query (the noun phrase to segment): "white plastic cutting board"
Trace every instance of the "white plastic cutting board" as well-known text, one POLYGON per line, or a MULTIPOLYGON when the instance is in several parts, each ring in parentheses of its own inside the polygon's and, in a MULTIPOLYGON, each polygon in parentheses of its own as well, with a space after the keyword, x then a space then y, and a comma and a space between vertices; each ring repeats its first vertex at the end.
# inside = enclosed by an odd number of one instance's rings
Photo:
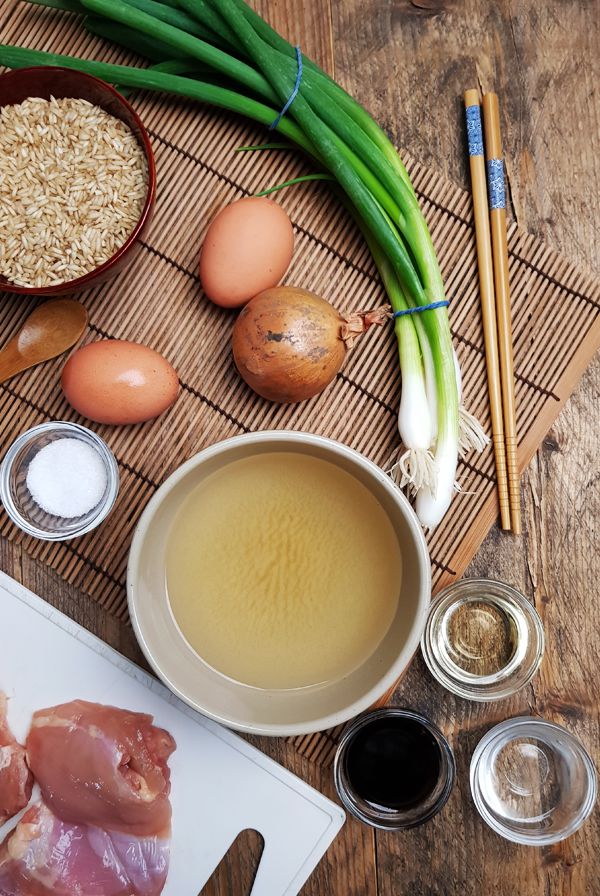
POLYGON ((246 828, 256 829, 264 837, 264 849, 251 896, 289 896, 298 892, 343 824, 345 816, 342 809, 231 732, 188 708, 155 679, 5 574, 0 572, 0 687, 9 697, 8 718, 16 737, 25 738, 33 710, 78 698, 116 705, 154 715, 156 724, 172 732, 178 746, 171 759, 173 826, 170 870, 163 896, 197 896, 238 834, 246 828))

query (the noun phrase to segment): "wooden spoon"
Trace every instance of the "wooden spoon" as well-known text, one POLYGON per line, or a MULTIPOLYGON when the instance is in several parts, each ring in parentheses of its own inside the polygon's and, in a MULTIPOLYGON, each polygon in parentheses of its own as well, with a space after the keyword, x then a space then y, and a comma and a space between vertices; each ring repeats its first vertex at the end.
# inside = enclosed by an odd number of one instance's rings
POLYGON ((17 333, 0 352, 0 382, 4 382, 18 373, 38 364, 56 357, 70 348, 79 340, 88 323, 88 312, 81 303, 71 299, 58 299, 43 303, 31 313, 17 333))

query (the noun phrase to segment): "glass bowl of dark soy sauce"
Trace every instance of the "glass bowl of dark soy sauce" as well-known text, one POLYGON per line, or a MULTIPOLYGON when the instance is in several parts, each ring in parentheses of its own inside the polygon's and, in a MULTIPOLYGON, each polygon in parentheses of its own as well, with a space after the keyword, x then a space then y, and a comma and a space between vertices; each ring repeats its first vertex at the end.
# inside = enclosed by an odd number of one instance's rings
POLYGON ((380 829, 399 830, 415 827, 431 819, 448 801, 455 779, 455 761, 450 745, 440 730, 428 718, 410 710, 395 708, 384 708, 366 713, 356 718, 344 731, 337 750, 334 765, 334 779, 338 794, 346 809, 363 822, 380 829))

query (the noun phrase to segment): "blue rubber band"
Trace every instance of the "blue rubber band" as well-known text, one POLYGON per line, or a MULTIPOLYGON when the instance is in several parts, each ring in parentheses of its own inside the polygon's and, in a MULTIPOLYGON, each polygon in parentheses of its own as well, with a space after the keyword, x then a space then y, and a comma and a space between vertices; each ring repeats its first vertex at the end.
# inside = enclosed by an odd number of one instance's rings
POLYGON ((303 66, 302 53, 300 47, 296 45, 295 49, 297 61, 297 74, 295 84, 289 97, 282 109, 277 116, 273 123, 269 126, 269 130, 275 130, 283 117, 289 109, 296 97, 299 91, 303 72, 303 66))
POLYGON ((412 307, 394 312, 392 316, 393 319, 406 315, 423 312, 429 310, 434 310, 442 307, 446 307, 450 304, 448 300, 441 300, 425 305, 412 307))

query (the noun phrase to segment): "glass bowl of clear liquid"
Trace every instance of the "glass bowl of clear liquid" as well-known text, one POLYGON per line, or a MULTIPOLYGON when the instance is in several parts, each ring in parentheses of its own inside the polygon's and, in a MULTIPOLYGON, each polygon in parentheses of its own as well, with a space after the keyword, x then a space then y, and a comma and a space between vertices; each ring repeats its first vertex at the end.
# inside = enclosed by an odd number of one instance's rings
POLYGON ((424 659, 431 673, 447 689, 464 698, 477 701, 491 701, 506 698, 527 685, 539 668, 544 652, 544 633, 541 620, 533 605, 525 596, 505 583, 488 579, 476 578, 460 580, 445 588, 432 603, 421 644, 424 659))
POLYGON ((578 739, 562 726, 534 717, 520 717, 505 721, 492 728, 479 743, 471 759, 470 782, 474 802, 483 818, 494 831, 508 840, 525 845, 544 846, 558 842, 573 834, 591 814, 597 797, 597 780, 595 767, 588 753, 578 739))

